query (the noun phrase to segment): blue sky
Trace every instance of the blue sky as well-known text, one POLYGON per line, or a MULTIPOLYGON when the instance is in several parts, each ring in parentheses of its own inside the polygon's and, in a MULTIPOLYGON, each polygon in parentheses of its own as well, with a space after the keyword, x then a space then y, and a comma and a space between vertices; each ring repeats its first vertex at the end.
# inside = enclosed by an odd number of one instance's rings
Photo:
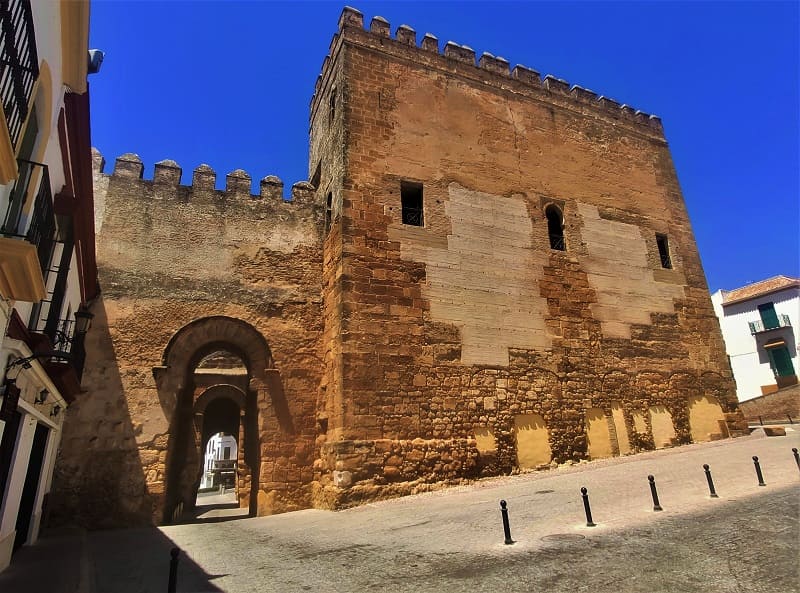
MULTIPOLYGON (((369 19, 377 14, 387 18, 393 28, 408 23, 421 37, 425 32, 472 47, 478 55, 486 51, 587 88, 662 118, 711 290, 733 288, 778 274, 800 276, 800 191, 799 4, 795 2, 358 2, 347 0, 369 19)), ((109 172, 117 155, 138 152, 145 164, 145 178, 152 178, 153 163, 168 157, 183 166, 184 184, 199 163, 208 163, 216 170, 221 188, 226 173, 241 167, 257 181, 270 173, 280 176, 287 186, 307 178, 308 103, 344 2, 117 2, 92 2, 90 46, 107 52, 101 72, 90 77, 93 144, 105 155, 109 172)))

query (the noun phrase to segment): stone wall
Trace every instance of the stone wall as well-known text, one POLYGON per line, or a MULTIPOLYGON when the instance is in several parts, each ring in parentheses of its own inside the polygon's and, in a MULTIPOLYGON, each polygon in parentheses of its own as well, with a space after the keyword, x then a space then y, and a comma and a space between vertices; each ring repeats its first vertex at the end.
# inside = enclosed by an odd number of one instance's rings
POLYGON ((113 175, 103 175, 100 155, 96 155, 95 191, 102 298, 94 304, 95 328, 89 333, 85 395, 69 409, 54 495, 54 516, 94 526, 169 521, 192 503, 199 477, 202 439, 214 422, 204 411, 216 397, 228 397, 238 408, 240 503, 256 515, 307 507, 339 508, 375 499, 428 490, 476 478, 735 435, 743 430, 728 361, 660 120, 587 90, 484 53, 477 64, 472 49, 425 34, 417 47, 416 32, 402 25, 391 38, 389 24, 377 17, 365 32, 361 13, 345 8, 310 105, 309 183, 296 184, 287 203, 278 177, 263 178, 258 196, 251 195, 251 178, 241 170, 227 175, 225 191, 215 190, 215 173, 203 164, 193 172, 192 186, 179 186, 181 169, 169 160, 156 165, 153 181, 142 180, 142 162, 133 154, 118 158, 113 175), (403 224, 403 186, 422 187, 424 225, 403 224), (553 248, 547 215, 555 208, 563 218, 563 249, 553 248), (663 265, 657 237, 667 238, 671 263, 663 265))
POLYGON ((346 8, 312 102, 312 111, 325 105, 328 81, 336 76, 344 129, 344 157, 327 157, 324 143, 312 141, 312 152, 325 161, 344 161, 342 210, 330 233, 342 244, 335 274, 327 268, 336 319, 325 318, 337 382, 329 381, 326 402, 331 417, 320 462, 318 500, 332 506, 352 504, 364 496, 415 490, 420 484, 511 471, 542 453, 519 450, 523 429, 543 418, 554 464, 588 458, 587 425, 604 417, 593 429, 602 455, 653 448, 655 431, 660 446, 691 442, 690 407, 698 394, 715 412, 702 414, 706 438, 717 438, 742 429, 725 350, 660 120, 552 77, 545 77, 485 53, 477 64, 472 49, 448 42, 441 53, 436 38, 427 34, 417 47, 415 31, 401 25, 393 38, 388 23, 376 17, 365 31, 360 13, 346 8), (402 224, 402 183, 423 185, 424 225, 402 224), (551 249, 545 210, 554 205, 563 213, 566 251, 551 249), (671 267, 662 267, 656 235, 668 237, 671 267), (460 453, 421 465, 444 442, 460 453))
POLYGON ((291 203, 283 200, 282 182, 274 176, 262 180, 260 195, 251 195, 249 176, 239 170, 227 176, 225 191, 215 190, 215 175, 207 165, 196 168, 191 186, 179 185, 181 170, 172 162, 157 163, 153 180, 142 179, 143 165, 134 154, 118 158, 112 175, 102 174, 102 157, 95 155, 98 212, 97 254, 102 297, 93 304, 94 324, 88 337, 84 393, 68 412, 54 490, 52 516, 57 521, 104 527, 164 521, 178 504, 193 505, 192 483, 198 471, 199 429, 190 430, 198 399, 209 387, 208 368, 192 374, 202 357, 216 350, 232 352, 247 368, 245 377, 224 377, 231 363, 222 356, 216 383, 230 384, 243 399, 242 422, 253 421, 250 459, 240 458, 240 493, 253 512, 266 513, 308 506, 315 452, 315 401, 320 380, 321 288, 321 209, 315 205, 309 183, 294 184, 291 203), (187 426, 179 427, 181 413, 188 416, 187 426), (171 470, 177 477, 169 494, 171 470))
POLYGON ((751 399, 740 403, 740 407, 747 420, 751 422, 758 422, 760 417, 764 421, 788 422, 790 416, 795 423, 800 422, 800 386, 796 385, 770 394, 751 399))

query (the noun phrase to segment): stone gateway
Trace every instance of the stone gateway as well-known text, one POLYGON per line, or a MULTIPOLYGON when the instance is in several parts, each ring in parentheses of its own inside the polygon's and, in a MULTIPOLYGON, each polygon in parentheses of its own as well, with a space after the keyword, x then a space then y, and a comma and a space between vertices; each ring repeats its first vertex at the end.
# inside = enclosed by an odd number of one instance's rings
POLYGON ((730 368, 660 119, 591 92, 486 53, 477 61, 472 49, 400 26, 391 37, 389 23, 377 16, 366 31, 361 13, 345 7, 311 100, 309 182, 295 183, 286 202, 280 178, 265 177, 256 196, 245 171, 229 173, 225 190, 215 190, 215 172, 204 164, 194 170, 191 186, 180 186, 181 168, 172 161, 157 162, 152 180, 143 179, 143 164, 135 154, 119 156, 110 175, 95 154, 97 254, 102 296, 94 302, 95 324, 86 344, 85 393, 68 411, 52 502, 52 517, 97 527, 171 522, 194 506, 207 440, 219 431, 235 436, 238 446, 236 490, 240 505, 259 515, 312 507, 335 508, 426 490, 481 477, 736 435, 742 428, 730 368))

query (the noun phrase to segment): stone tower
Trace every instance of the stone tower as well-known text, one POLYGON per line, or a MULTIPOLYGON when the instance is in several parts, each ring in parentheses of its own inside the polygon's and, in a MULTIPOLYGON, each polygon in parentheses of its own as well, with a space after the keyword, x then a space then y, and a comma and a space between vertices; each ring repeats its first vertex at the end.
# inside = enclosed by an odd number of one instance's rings
POLYGON ((318 203, 330 205, 324 247, 324 360, 320 412, 326 432, 321 451, 320 487, 334 506, 379 496, 417 491, 439 482, 617 454, 728 435, 737 417, 733 383, 681 192, 659 118, 524 67, 486 53, 477 60, 473 49, 426 34, 419 41, 414 30, 402 24, 392 37, 387 21, 375 16, 366 31, 359 11, 344 9, 311 104, 310 172, 314 174, 318 203))
POLYGON ((195 168, 191 186, 181 186, 181 168, 171 160, 156 164, 152 180, 143 179, 143 165, 136 155, 122 155, 109 176, 96 154, 97 251, 102 298, 94 303, 95 327, 89 335, 83 396, 69 410, 52 502, 52 515, 93 526, 172 521, 194 505, 206 440, 219 430, 238 438, 237 498, 254 515, 311 507, 333 508, 435 488, 477 477, 729 436, 738 428, 734 384, 660 119, 584 89, 485 53, 477 60, 472 49, 400 26, 391 37, 389 23, 377 16, 366 31, 359 11, 345 7, 311 100, 309 181, 293 185, 291 202, 282 200, 282 182, 274 176, 264 178, 256 195, 244 170, 228 174, 225 190, 215 190, 215 174, 206 164, 195 168))

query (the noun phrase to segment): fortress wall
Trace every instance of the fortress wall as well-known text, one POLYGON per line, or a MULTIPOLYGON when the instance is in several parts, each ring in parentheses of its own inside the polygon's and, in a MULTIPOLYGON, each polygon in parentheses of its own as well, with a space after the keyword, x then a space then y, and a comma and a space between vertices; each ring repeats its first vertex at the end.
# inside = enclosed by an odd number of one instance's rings
POLYGON ((160 522, 191 495, 197 459, 179 450, 195 446, 199 403, 211 385, 244 400, 237 494, 258 515, 312 506, 332 508, 437 488, 467 479, 726 436, 742 430, 732 376, 660 119, 557 78, 457 44, 373 18, 365 30, 362 13, 345 7, 310 103, 309 182, 296 183, 286 203, 280 178, 265 176, 252 196, 250 175, 239 169, 226 176, 225 190, 215 190, 216 173, 205 164, 194 169, 191 186, 180 186, 181 168, 171 160, 156 163, 152 180, 144 180, 142 161, 133 153, 118 158, 110 175, 102 173, 102 156, 95 154, 96 223, 102 298, 94 304, 95 327, 87 337, 86 394, 69 409, 57 477, 54 516, 93 527, 160 522), (225 369, 198 378, 191 370, 208 351, 226 345, 249 364, 248 374, 225 380, 225 369), (422 188, 424 225, 404 224, 402 195, 409 183, 422 188), (555 207, 562 213, 565 250, 551 248, 546 211, 555 207), (656 235, 668 237, 671 266, 663 267, 656 235))
POLYGON ((329 432, 321 461, 332 476, 321 480, 341 505, 372 497, 429 488, 433 483, 512 469, 519 464, 515 417, 527 414, 541 415, 548 429, 553 462, 576 461, 587 457, 587 412, 604 411, 612 452, 653 447, 650 421, 635 423, 654 406, 664 406, 676 434, 666 445, 690 441, 689 396, 710 393, 720 404, 720 420, 738 420, 733 383, 689 222, 660 120, 552 77, 546 77, 486 54, 476 63, 473 49, 425 35, 418 46, 415 31, 401 25, 392 38, 389 24, 376 16, 365 31, 360 13, 344 9, 337 43, 326 68, 344 68, 346 164, 342 218, 341 332, 342 400, 348 403, 335 433, 329 432), (401 183, 423 184, 424 226, 402 223, 401 183), (566 252, 550 249, 545 209, 553 203, 563 211, 566 252), (673 267, 662 268, 655 234, 667 235, 673 267), (452 442, 455 454, 443 460, 430 453, 430 443, 452 442), (340 440, 359 443, 352 452, 340 440), (618 435, 621 414, 627 434, 618 435))
MULTIPOLYGON (((60 507, 53 509, 54 517, 95 527, 160 522, 164 503, 169 434, 175 408, 175 393, 161 388, 153 370, 162 366, 169 341, 184 327, 204 317, 222 316, 247 323, 264 337, 289 416, 289 424, 278 421, 275 403, 258 395, 258 481, 260 513, 307 507, 315 454, 315 403, 320 377, 321 210, 313 201, 313 189, 306 181, 293 185, 291 202, 283 201, 282 181, 270 176, 260 182, 260 195, 250 195, 251 178, 241 170, 227 175, 225 191, 214 190, 215 174, 207 165, 196 168, 191 186, 179 185, 181 170, 173 161, 157 163, 152 180, 142 179, 143 165, 136 155, 122 155, 110 175, 102 173, 102 157, 96 154, 96 183, 99 189, 97 253, 102 298, 93 304, 94 326, 87 341, 87 362, 83 385, 86 393, 69 409, 56 482, 60 507)), ((218 336, 221 346, 240 343, 240 336, 236 333, 218 336)), ((243 389, 266 394, 269 386, 244 383, 243 389)), ((197 347, 218 337, 200 335, 195 338, 197 347)), ((179 378, 179 391, 193 379, 179 378)))

